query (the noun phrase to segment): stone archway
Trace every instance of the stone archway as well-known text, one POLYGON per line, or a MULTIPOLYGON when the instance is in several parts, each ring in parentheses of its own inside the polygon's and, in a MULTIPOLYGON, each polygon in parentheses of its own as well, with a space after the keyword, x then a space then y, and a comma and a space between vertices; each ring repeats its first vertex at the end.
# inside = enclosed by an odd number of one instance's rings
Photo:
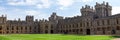
POLYGON ((52 35, 53 31, 53 30, 50 31, 52 35))
POLYGON ((90 35, 90 29, 86 29, 86 34, 89 35, 90 35))
POLYGON ((112 33, 113 34, 117 33, 116 32, 113 28, 112 33))

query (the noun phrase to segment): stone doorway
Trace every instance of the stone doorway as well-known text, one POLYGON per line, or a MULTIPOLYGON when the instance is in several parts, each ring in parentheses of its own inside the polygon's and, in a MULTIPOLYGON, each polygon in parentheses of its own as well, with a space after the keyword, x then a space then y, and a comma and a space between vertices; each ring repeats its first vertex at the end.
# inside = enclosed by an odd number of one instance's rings
POLYGON ((53 30, 51 30, 51 33, 53 33, 53 30))
POLYGON ((115 34, 116 33, 115 30, 112 30, 112 34, 115 34))
POLYGON ((86 29, 86 34, 89 35, 90 35, 90 29, 86 29))

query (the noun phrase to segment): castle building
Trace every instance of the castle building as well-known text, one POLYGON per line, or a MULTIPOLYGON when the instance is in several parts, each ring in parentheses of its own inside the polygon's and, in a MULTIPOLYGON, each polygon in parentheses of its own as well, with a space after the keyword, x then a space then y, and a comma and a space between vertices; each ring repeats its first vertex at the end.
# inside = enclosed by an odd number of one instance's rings
POLYGON ((96 8, 91 7, 88 5, 83 6, 80 10, 81 14, 81 16, 69 17, 63 18, 62 16, 58 16, 54 11, 52 14, 49 18, 49 20, 37 20, 37 18, 34 22, 34 16, 31 16, 27 15, 25 19, 25 21, 19 19, 17 20, 7 20, 7 17, 3 15, 0 18, 0 34, 48 34, 46 33, 51 34, 74 34, 89 35, 120 35, 120 14, 115 15, 111 15, 112 6, 110 6, 108 2, 104 2, 101 4, 96 2, 96 5, 94 7, 96 8))

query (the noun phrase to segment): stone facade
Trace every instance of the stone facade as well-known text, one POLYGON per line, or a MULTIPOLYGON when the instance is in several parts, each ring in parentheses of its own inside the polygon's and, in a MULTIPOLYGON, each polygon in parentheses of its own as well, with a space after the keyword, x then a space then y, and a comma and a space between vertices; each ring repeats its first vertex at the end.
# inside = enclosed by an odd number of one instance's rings
POLYGON ((0 34, 26 34, 26 33, 28 34, 39 33, 37 34, 41 33, 46 34, 44 33, 54 34, 52 33, 57 34, 55 33, 60 34, 74 34, 89 35, 120 35, 120 14, 115 15, 111 15, 112 6, 110 6, 108 2, 105 3, 104 1, 102 4, 96 3, 95 8, 91 7, 88 5, 86 5, 80 9, 81 13, 81 16, 69 17, 67 17, 63 18, 62 16, 58 16, 54 11, 52 14, 49 18, 49 20, 37 20, 37 18, 34 22, 34 17, 32 16, 26 16, 26 17, 25 21, 19 20, 21 19, 15 20, 7 20, 7 17, 2 15, 0 18, 0 34))

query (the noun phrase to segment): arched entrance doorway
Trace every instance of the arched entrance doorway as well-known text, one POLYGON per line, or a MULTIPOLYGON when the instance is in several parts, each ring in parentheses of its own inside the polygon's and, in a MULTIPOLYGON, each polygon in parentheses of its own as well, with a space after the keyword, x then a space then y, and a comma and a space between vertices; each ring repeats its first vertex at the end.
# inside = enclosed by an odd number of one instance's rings
POLYGON ((53 30, 51 30, 51 33, 53 33, 53 30))
POLYGON ((115 34, 116 33, 115 30, 112 30, 112 34, 115 34))
POLYGON ((89 35, 90 35, 90 29, 86 29, 86 34, 89 35))

